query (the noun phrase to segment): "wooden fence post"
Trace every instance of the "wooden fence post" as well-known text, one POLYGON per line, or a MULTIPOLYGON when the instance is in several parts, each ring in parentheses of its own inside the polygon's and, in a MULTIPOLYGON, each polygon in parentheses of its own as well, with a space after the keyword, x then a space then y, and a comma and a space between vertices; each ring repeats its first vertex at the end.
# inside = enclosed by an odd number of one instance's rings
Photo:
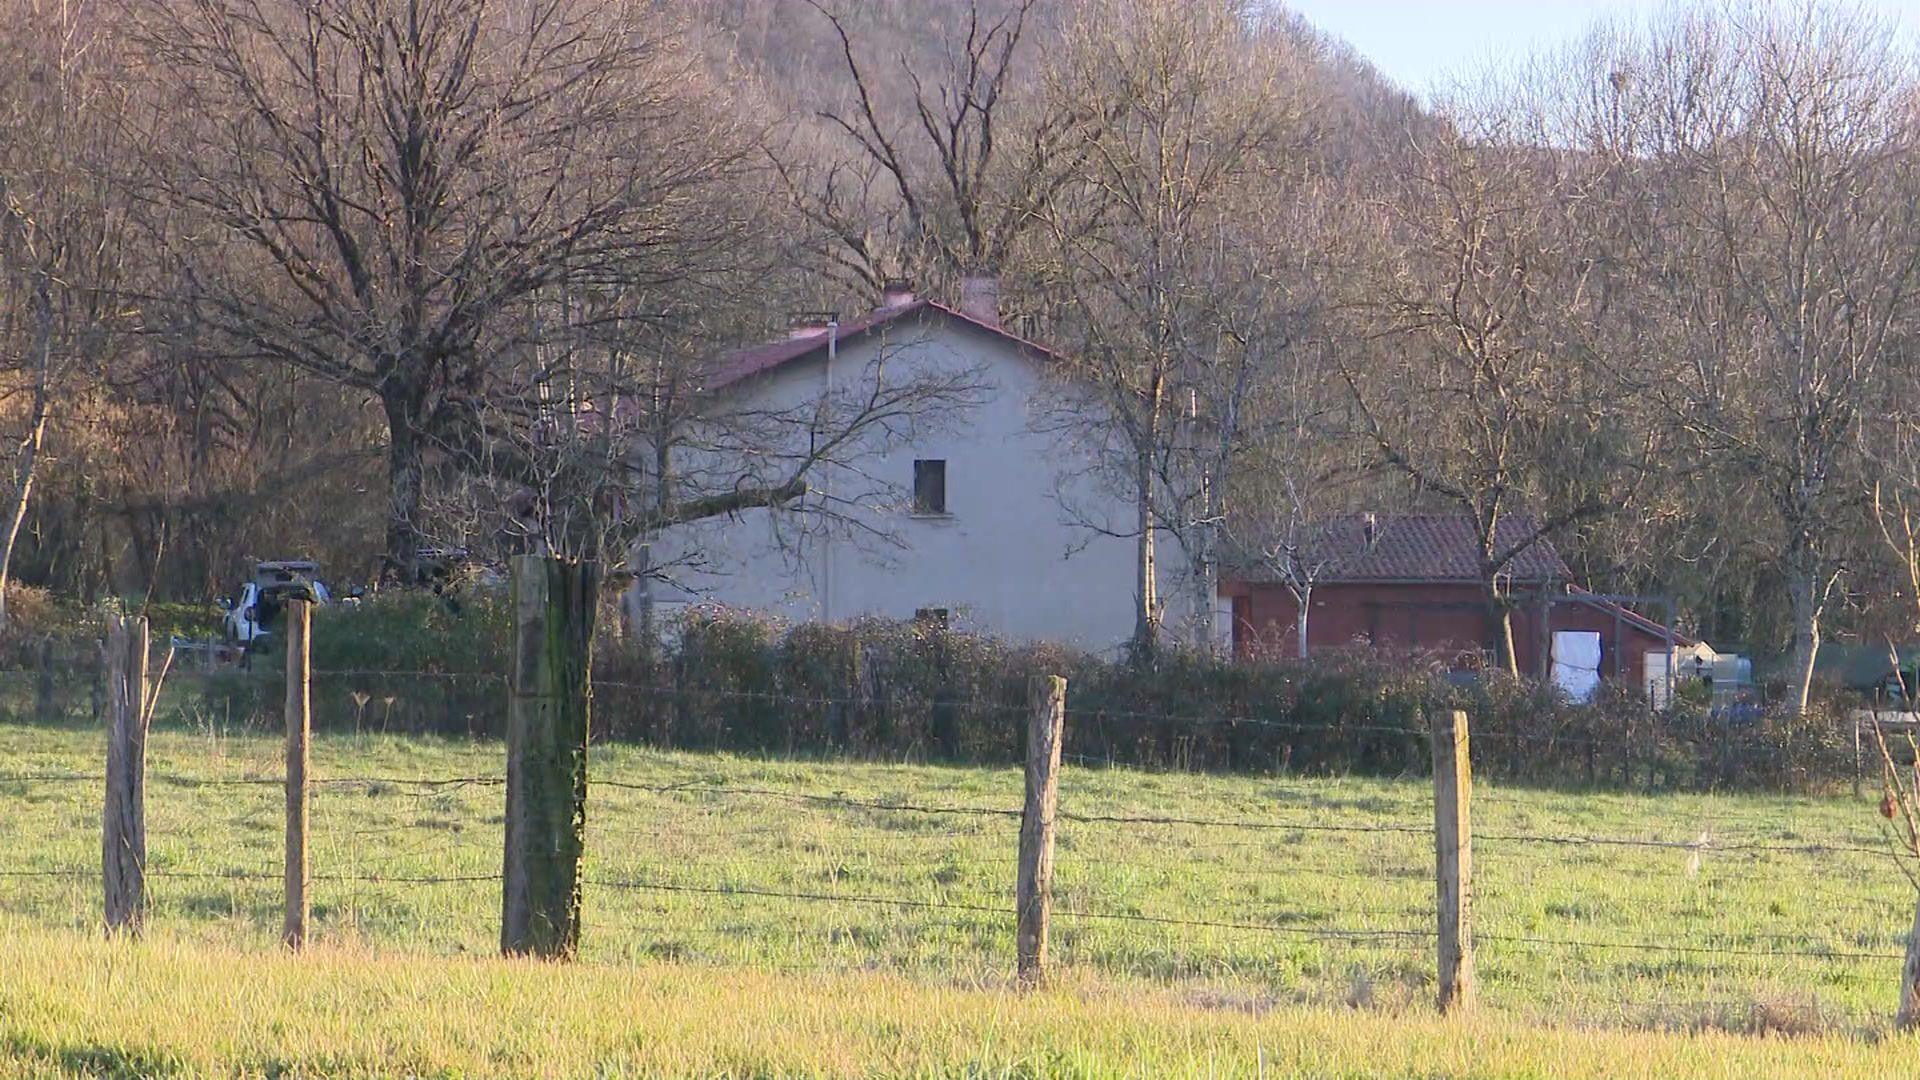
POLYGON ((1035 986, 1046 977, 1048 934, 1052 902, 1055 820, 1064 728, 1066 680, 1058 675, 1033 678, 1029 690, 1029 727, 1025 775, 1025 796, 1020 835, 1016 896, 1017 908, 1017 978, 1023 986, 1035 986))
POLYGON ((103 876, 105 925, 109 934, 125 931, 138 936, 143 928, 145 909, 144 871, 146 860, 144 786, 147 729, 152 716, 152 698, 147 685, 149 634, 146 618, 116 616, 109 619, 106 654, 109 731, 103 818, 103 876))
POLYGON ((1471 883, 1472 873, 1470 805, 1472 784, 1468 739, 1468 716, 1463 710, 1436 711, 1432 723, 1438 928, 1438 1005, 1443 1014, 1470 1009, 1474 999, 1474 979, 1471 934, 1471 883))
POLYGON ((569 562, 538 556, 520 556, 513 559, 512 592, 515 621, 515 651, 509 706, 502 942, 502 953, 568 959, 577 953, 580 931, 580 861, 583 854, 590 704, 590 663, 599 576, 595 564, 569 562))
POLYGON ((307 941, 310 912, 308 838, 310 791, 311 681, 310 640, 312 603, 304 598, 292 598, 285 604, 286 686, 285 709, 286 733, 286 764, 285 907, 283 942, 291 949, 300 950, 307 941))

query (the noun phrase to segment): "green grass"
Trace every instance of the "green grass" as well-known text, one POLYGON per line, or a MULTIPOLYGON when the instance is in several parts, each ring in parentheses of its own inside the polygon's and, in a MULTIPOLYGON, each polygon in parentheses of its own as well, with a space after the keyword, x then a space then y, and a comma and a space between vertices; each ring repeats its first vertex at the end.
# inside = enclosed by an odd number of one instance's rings
MULTIPOLYGON (((703 789, 720 786, 944 807, 1017 808, 1022 783, 1016 770, 776 761, 596 746, 591 767, 596 780, 679 788, 662 793, 596 785, 589 800, 584 964, 562 971, 474 960, 496 950, 503 792, 497 784, 426 789, 391 779, 500 775, 500 743, 378 736, 317 736, 315 776, 390 779, 321 786, 312 813, 316 958, 273 958, 280 920, 280 740, 255 735, 163 728, 151 739, 148 802, 153 937, 136 964, 98 937, 99 783, 0 779, 0 1032, 0 1056, 26 1075, 107 1055, 99 1071, 519 1072, 565 1026, 528 1004, 502 1005, 497 1026, 471 1015, 502 999, 555 1002, 588 1029, 548 1073, 671 1067, 695 1075, 1030 1075, 1185 1072, 1204 1059, 1232 1076, 1267 1061, 1267 1075, 1621 1075, 1599 1067, 1614 1052, 1672 1064, 1666 1075, 1750 1075, 1720 1062, 1834 1074, 1820 1063, 1872 1061, 1895 1003, 1897 959, 1772 956, 1768 952, 1900 953, 1914 890, 1888 855, 1865 852, 1710 851, 1692 868, 1689 850, 1480 841, 1476 848, 1478 961, 1487 1018, 1466 1030, 1430 1016, 1432 893, 1431 789, 1425 780, 1216 777, 1068 767, 1061 794, 1068 814, 1257 821, 1277 828, 1064 821, 1058 846, 1056 943, 1062 990, 1037 1001, 1007 992, 1016 818, 861 809, 703 789), (926 907, 623 887, 619 883, 919 901, 926 907), (1819 1033, 1790 1041, 1660 1034, 1704 1029, 1819 1033), (1408 825, 1408 831, 1330 832, 1285 825, 1408 825), (327 1012, 311 1024, 290 1013, 310 990, 327 1012), (1608 946, 1664 942, 1723 951, 1666 953, 1608 946), (673 1027, 658 1047, 643 1040, 653 1009, 673 1027), (1357 940, 1321 936, 1326 930, 1413 933, 1357 940), (1285 928, 1179 925, 1076 913, 1285 928), (336 1043, 331 1026, 359 1023, 367 1032, 336 1043), (185 1030, 165 1002, 194 1001, 185 1030), (178 777, 265 781, 253 784, 184 784, 178 777), (145 1053, 152 1068, 107 1060, 145 1053), (478 877, 434 885, 395 879, 478 877), (825 1004, 772 1007, 793 996, 825 1004), (239 1003, 208 1002, 243 987, 239 1003)), ((1479 834, 1572 835, 1885 847, 1873 808, 1855 800, 1549 792, 1481 785, 1474 806, 1479 834)), ((0 725, 0 776, 100 772, 101 733, 62 726, 0 725)))

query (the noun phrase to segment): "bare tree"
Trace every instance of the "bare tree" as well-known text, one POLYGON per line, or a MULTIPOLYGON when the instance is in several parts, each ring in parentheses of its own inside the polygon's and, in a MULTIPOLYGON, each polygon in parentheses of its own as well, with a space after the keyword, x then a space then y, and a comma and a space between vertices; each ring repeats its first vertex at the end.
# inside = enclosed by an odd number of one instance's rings
MULTIPOLYGON (((749 159, 749 141, 690 56, 678 50, 674 20, 656 4, 549 0, 168 0, 138 9, 169 130, 155 176, 161 198, 204 221, 209 257, 186 259, 193 310, 232 356, 292 366, 377 399, 388 429, 387 578, 413 578, 430 452, 472 461, 493 417, 531 424, 535 409, 500 403, 531 383, 501 368, 528 349, 539 324, 531 309, 557 291, 585 284, 636 289, 697 276, 731 259, 733 236, 693 210, 717 200, 749 159)), ((740 504, 777 498, 779 491, 742 491, 740 504)))
POLYGON ((1920 206, 1916 205, 1912 67, 1887 25, 1855 9, 1808 6, 1702 9, 1667 22, 1643 37, 1621 39, 1607 55, 1603 88, 1631 165, 1636 211, 1651 239, 1626 266, 1634 296, 1663 327, 1670 355, 1650 389, 1695 453, 1718 463, 1723 481, 1754 491, 1750 534, 1769 549, 1786 587, 1792 624, 1789 705, 1804 711, 1825 617, 1861 525, 1859 427, 1876 419, 1875 399, 1898 342, 1913 339, 1920 266, 1920 206))
POLYGON ((843 64, 847 97, 816 111, 825 138, 802 154, 784 146, 774 159, 799 210, 825 244, 826 271, 857 296, 877 298, 888 281, 903 277, 951 294, 965 275, 997 276, 1006 271, 1018 240, 1035 228, 1035 210, 1072 175, 1092 116, 1087 110, 1052 107, 1035 92, 1034 24, 1042 21, 1038 0, 965 0, 944 43, 944 64, 929 78, 905 55, 876 58, 862 40, 860 24, 823 0, 803 0, 830 27, 843 64))
POLYGON ((1220 641, 1214 612, 1226 547, 1238 546, 1241 557, 1262 549, 1274 538, 1275 510, 1281 506, 1319 516, 1330 501, 1330 457, 1346 449, 1335 445, 1325 421, 1329 405, 1325 332, 1329 309, 1326 224, 1339 189, 1317 170, 1318 130, 1295 116, 1298 128, 1282 137, 1287 149, 1258 167, 1258 180, 1243 187, 1241 212, 1222 228, 1191 269, 1206 287, 1205 315, 1216 329, 1211 342, 1188 357, 1178 376, 1187 398, 1157 475, 1156 517, 1187 558, 1182 578, 1190 591, 1191 646, 1211 652, 1220 641))
POLYGON ((1157 538, 1171 524, 1183 528, 1195 574, 1196 624, 1204 628, 1212 610, 1213 532, 1219 525, 1215 490, 1238 443, 1243 403, 1258 369, 1289 332, 1285 326, 1251 327, 1242 301, 1272 287, 1241 217, 1271 207, 1266 198, 1308 133, 1298 45, 1279 25, 1253 18, 1233 3, 1098 4, 1081 6, 1049 89, 1057 99, 1097 111, 1102 122, 1088 130, 1075 177, 1048 198, 1042 212, 1051 251, 1038 275, 1054 326, 1073 356, 1064 407, 1080 414, 1097 472, 1133 505, 1131 522, 1084 521, 1090 527, 1136 540, 1134 655, 1148 659, 1159 646, 1163 613, 1157 538))
MULTIPOLYGON (((842 359, 830 383, 762 385, 763 366, 796 345, 824 352, 838 329, 822 326, 749 349, 713 353, 710 341, 749 332, 731 324, 725 304, 684 310, 649 310, 636 329, 607 308, 626 307, 627 299, 610 297, 592 303, 556 304, 551 315, 574 329, 543 336, 535 392, 501 396, 499 409, 532 407, 531 417, 489 417, 490 438, 475 451, 487 456, 462 470, 469 479, 451 492, 445 516, 460 523, 473 547, 501 551, 553 551, 605 562, 611 579, 631 583, 625 612, 643 647, 651 646, 655 590, 709 566, 700 531, 675 529, 723 516, 731 529, 744 511, 765 510, 778 544, 797 557, 816 539, 857 534, 891 544, 901 490, 870 475, 866 464, 913 436, 964 420, 983 395, 979 371, 924 363, 910 355, 926 340, 924 318, 872 331, 878 345, 856 369, 842 359)), ((750 322, 749 304, 730 314, 750 322)))
POLYGON ((133 247, 127 226, 130 195, 116 172, 120 130, 115 125, 128 100, 117 79, 117 43, 102 28, 99 14, 84 0, 11 0, 0 9, 0 94, 9 107, 0 111, 0 371, 6 396, 25 396, 19 431, 11 436, 11 487, 0 523, 0 627, 7 623, 6 590, 22 528, 43 466, 48 432, 56 411, 73 403, 115 339, 132 322, 118 295, 133 247))
POLYGON ((1370 461, 1342 436, 1348 424, 1341 398, 1346 391, 1326 375, 1338 368, 1326 358, 1331 344, 1322 339, 1288 351, 1252 405, 1258 424, 1247 433, 1244 464, 1237 470, 1229 508, 1223 516, 1223 534, 1233 559, 1247 569, 1278 580, 1295 602, 1295 656, 1307 658, 1314 589, 1372 550, 1392 523, 1377 519, 1374 528, 1351 528, 1361 508, 1385 505, 1379 485, 1370 482, 1370 461))
POLYGON ((1590 269, 1563 227, 1562 200, 1570 195, 1560 153, 1530 142, 1531 130, 1509 116, 1506 101, 1469 98, 1452 105, 1451 123, 1415 137, 1371 204, 1362 272, 1352 276, 1355 335, 1336 354, 1351 394, 1357 434, 1420 495, 1454 504, 1473 521, 1497 664, 1519 675, 1507 570, 1522 552, 1576 523, 1614 511, 1645 471, 1646 445, 1601 435, 1616 411, 1584 370, 1593 358, 1570 345, 1569 324, 1584 318, 1585 281, 1590 269), (1607 448, 1611 443, 1626 452, 1592 467, 1617 477, 1614 487, 1562 505, 1545 505, 1543 479, 1570 447, 1607 448))

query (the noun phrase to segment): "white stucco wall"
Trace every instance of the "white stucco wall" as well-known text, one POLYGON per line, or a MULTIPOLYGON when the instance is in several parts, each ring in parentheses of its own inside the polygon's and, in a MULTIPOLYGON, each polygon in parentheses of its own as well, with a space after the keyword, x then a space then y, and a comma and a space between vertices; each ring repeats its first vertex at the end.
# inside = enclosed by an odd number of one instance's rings
MULTIPOLYGON (((675 528, 655 541, 655 564, 672 563, 672 587, 655 587, 661 604, 701 602, 774 613, 793 621, 840 621, 867 615, 905 619, 925 608, 947 608, 955 628, 1105 651, 1122 645, 1133 630, 1135 541, 1101 534, 1084 524, 1093 515, 1123 528, 1133 519, 1131 505, 1085 477, 1085 458, 1060 429, 1059 394, 1036 361, 990 333, 932 314, 843 344, 834 363, 836 386, 873 378, 875 358, 883 358, 885 372, 969 371, 979 387, 979 404, 949 415, 919 418, 889 450, 868 449, 848 459, 849 468, 822 471, 809 478, 819 497, 856 501, 839 508, 851 521, 829 528, 813 515, 765 509, 675 528), (928 518, 910 513, 915 459, 945 459, 948 515, 928 518)), ((809 357, 732 388, 743 405, 781 407, 817 399, 825 384, 825 360, 809 357)), ((1167 574, 1161 586, 1169 629, 1179 625, 1181 600, 1167 574)), ((1169 544, 1161 557, 1178 561, 1169 544)))

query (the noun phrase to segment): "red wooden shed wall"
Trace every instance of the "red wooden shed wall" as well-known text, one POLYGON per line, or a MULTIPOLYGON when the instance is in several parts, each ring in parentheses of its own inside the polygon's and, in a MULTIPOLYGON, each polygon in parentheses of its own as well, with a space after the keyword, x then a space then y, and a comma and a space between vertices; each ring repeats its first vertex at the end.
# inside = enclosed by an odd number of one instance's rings
MULTIPOLYGON (((1360 645, 1393 652, 1438 654, 1460 669, 1475 666, 1474 655, 1492 652, 1495 639, 1484 593, 1478 585, 1459 583, 1337 583, 1318 586, 1313 592, 1308 634, 1309 652, 1360 645)), ((1561 597, 1551 606, 1550 630, 1599 632, 1602 644, 1601 675, 1636 687, 1644 684, 1645 652, 1665 647, 1663 637, 1615 616, 1611 610, 1561 597)), ((1296 604, 1289 590, 1279 585, 1226 583, 1220 593, 1233 598, 1235 653, 1243 658, 1258 653, 1285 656, 1295 655, 1296 604)), ((1543 643, 1536 603, 1521 590, 1513 620, 1517 658, 1524 673, 1540 675, 1543 643)))

